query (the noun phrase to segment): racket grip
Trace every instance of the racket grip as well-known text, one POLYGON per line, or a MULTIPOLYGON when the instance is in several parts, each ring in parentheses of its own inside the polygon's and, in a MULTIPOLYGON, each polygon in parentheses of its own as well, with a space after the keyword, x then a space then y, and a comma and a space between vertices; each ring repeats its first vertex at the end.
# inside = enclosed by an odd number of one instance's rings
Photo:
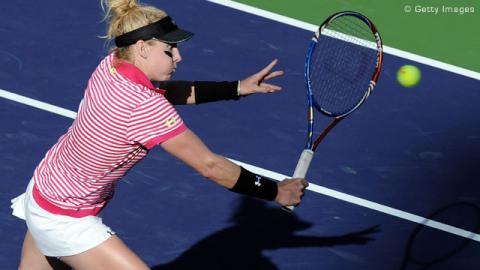
POLYGON ((299 159, 293 175, 293 178, 305 178, 306 175, 313 157, 314 152, 313 151, 309 149, 304 149, 299 159))
MULTIPOLYGON (((305 177, 307 173, 311 162, 313 158, 314 153, 313 151, 309 149, 304 149, 299 159, 293 175, 293 178, 305 178, 305 177)), ((293 212, 295 208, 295 206, 283 206, 282 208, 287 211, 289 212, 293 212)))

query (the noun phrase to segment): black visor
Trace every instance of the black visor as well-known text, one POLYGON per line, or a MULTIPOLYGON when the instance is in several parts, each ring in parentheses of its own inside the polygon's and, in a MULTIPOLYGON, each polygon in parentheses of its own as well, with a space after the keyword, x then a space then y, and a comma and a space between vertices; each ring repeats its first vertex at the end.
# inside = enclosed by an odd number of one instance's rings
POLYGON ((139 28, 121 35, 115 38, 115 43, 117 47, 125 47, 134 44, 139 40, 149 40, 153 38, 162 41, 166 43, 179 43, 187 40, 191 38, 194 34, 191 32, 180 29, 172 20, 169 16, 168 16, 158 21, 153 23, 139 28))

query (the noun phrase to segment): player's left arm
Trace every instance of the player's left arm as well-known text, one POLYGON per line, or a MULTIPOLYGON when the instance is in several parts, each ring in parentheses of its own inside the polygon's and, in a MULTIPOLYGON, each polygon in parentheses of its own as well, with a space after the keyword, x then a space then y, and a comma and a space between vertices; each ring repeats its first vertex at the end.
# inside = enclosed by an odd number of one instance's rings
POLYGON ((280 86, 268 83, 266 81, 283 75, 285 73, 281 70, 273 71, 272 70, 279 60, 275 59, 268 65, 256 73, 242 80, 229 82, 229 81, 218 82, 212 81, 166 81, 158 83, 160 88, 166 90, 165 96, 173 105, 194 104, 198 104, 223 100, 237 100, 241 97, 250 95, 256 93, 273 93, 281 90, 280 86))
POLYGON ((169 153, 189 166, 207 178, 224 187, 234 192, 269 200, 274 200, 282 206, 298 205, 308 184, 304 179, 296 178, 286 179, 278 183, 263 176, 258 175, 243 168, 223 157, 212 152, 191 130, 188 129, 180 134, 161 143, 160 146, 169 153))

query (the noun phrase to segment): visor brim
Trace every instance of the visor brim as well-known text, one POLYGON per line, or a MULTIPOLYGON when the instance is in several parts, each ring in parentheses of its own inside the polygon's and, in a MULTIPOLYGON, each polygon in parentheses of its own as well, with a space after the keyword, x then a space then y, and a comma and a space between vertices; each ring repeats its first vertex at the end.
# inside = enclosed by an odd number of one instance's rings
POLYGON ((178 28, 178 29, 175 30, 171 32, 165 34, 160 37, 155 38, 163 42, 170 43, 180 43, 188 40, 193 37, 194 33, 184 30, 178 28))

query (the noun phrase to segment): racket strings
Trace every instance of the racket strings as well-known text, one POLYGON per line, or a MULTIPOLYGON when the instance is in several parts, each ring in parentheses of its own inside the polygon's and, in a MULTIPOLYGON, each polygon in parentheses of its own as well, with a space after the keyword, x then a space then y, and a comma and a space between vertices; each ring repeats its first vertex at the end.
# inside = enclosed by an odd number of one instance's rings
POLYGON ((323 30, 316 47, 311 57, 310 72, 309 77, 311 87, 316 104, 322 111, 330 115, 337 116, 343 115, 348 113, 354 109, 362 102, 366 94, 372 76, 376 68, 377 54, 377 48, 374 36, 368 25, 356 17, 348 16, 343 16, 334 20, 323 30))
POLYGON ((333 21, 328 25, 327 29, 337 32, 336 35, 340 36, 346 40, 349 40, 353 42, 362 46, 371 48, 376 50, 376 40, 369 26, 364 22, 356 17, 349 16, 345 16, 333 21))

